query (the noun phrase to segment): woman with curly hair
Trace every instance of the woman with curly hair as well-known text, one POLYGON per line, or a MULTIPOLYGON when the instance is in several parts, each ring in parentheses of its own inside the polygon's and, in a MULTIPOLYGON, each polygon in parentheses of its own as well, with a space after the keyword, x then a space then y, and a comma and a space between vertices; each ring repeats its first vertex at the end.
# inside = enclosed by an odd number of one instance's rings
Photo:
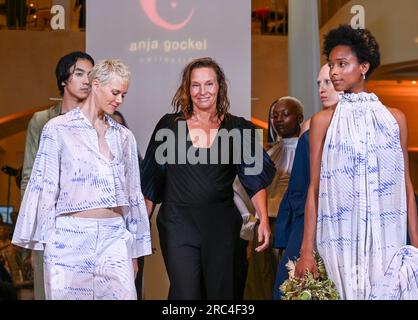
POLYGON ((418 289, 416 267, 418 263, 418 221, 413 189, 409 174, 407 147, 407 118, 399 110, 385 107, 375 94, 365 92, 366 79, 380 63, 379 47, 374 36, 367 30, 355 29, 343 24, 325 35, 324 49, 330 68, 330 77, 336 90, 344 92, 335 110, 329 109, 316 114, 311 120, 310 139, 310 163, 311 178, 305 210, 305 225, 300 259, 296 267, 296 276, 301 277, 307 271, 317 274, 313 250, 317 249, 324 262, 329 278, 335 283, 341 299, 417 299, 418 289), (409 233, 412 246, 406 246, 407 228, 409 233))
POLYGON ((142 185, 149 213, 152 213, 154 204, 162 202, 157 221, 162 252, 170 282, 169 299, 234 299, 237 285, 235 271, 237 265, 238 245, 242 220, 241 216, 234 204, 232 183, 237 175, 250 197, 260 216, 260 222, 258 234, 259 245, 257 251, 265 250, 269 246, 270 229, 266 206, 266 187, 270 184, 275 172, 274 165, 256 138, 255 128, 245 119, 234 116, 228 112, 229 104, 225 75, 220 66, 211 58, 200 58, 192 61, 183 69, 182 81, 173 99, 172 104, 176 112, 162 117, 155 129, 147 149, 142 168, 143 178, 142 185), (252 151, 255 151, 255 157, 250 162, 252 151))

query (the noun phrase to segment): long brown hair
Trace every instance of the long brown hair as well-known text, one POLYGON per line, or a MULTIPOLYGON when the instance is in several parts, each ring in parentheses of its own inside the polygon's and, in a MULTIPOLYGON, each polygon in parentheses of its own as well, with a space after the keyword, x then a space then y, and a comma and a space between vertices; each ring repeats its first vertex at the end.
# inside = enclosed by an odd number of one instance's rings
POLYGON ((219 119, 226 115, 230 107, 230 102, 228 96, 228 88, 225 75, 222 69, 216 61, 209 57, 205 57, 192 60, 182 71, 182 81, 172 100, 172 105, 176 112, 182 111, 186 118, 192 117, 193 111, 193 106, 190 91, 191 74, 194 69, 201 68, 210 68, 215 71, 219 88, 217 99, 216 111, 219 119))

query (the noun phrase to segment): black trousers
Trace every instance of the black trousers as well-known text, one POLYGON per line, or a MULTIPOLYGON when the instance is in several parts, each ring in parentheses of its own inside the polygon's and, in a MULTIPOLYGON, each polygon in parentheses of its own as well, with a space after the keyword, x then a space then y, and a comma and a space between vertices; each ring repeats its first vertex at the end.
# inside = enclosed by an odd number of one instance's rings
POLYGON ((238 246, 236 253, 236 266, 235 271, 236 285, 235 283, 236 288, 235 299, 238 300, 243 300, 246 283, 248 272, 248 264, 247 254, 249 241, 243 239, 239 239, 238 246))
POLYGON ((204 299, 217 300, 229 300, 236 299, 237 285, 236 269, 239 263, 237 259, 237 253, 239 242, 239 234, 242 223, 242 217, 233 205, 209 205, 197 207, 167 204, 163 204, 157 218, 158 227, 162 252, 170 282, 170 288, 168 298, 172 300, 200 300, 204 299))

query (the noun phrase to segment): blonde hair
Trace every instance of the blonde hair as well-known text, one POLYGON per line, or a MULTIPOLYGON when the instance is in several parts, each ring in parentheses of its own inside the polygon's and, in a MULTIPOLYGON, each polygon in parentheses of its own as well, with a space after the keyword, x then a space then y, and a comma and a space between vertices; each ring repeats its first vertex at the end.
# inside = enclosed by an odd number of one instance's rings
POLYGON ((101 85, 105 85, 110 82, 113 76, 118 76, 124 80, 129 84, 131 79, 131 74, 127 67, 121 60, 117 59, 105 59, 96 64, 93 68, 89 74, 89 81, 91 84, 93 80, 97 80, 101 85))

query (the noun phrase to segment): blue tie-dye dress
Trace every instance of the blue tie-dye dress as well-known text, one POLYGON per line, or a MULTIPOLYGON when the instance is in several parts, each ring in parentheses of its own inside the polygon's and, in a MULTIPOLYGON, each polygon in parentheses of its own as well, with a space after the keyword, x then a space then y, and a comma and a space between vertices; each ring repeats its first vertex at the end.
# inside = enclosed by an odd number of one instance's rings
POLYGON ((362 92, 358 94, 346 94, 342 95, 326 135, 322 156, 318 208, 317 233, 317 249, 324 261, 329 277, 335 283, 341 299, 398 299, 417 294, 403 295, 405 288, 417 288, 418 271, 417 248, 406 247, 407 219, 406 187, 404 169, 404 160, 400 142, 400 131, 396 120, 391 113, 379 100, 376 95, 362 92), (405 280, 400 274, 400 269, 390 276, 386 273, 392 261, 409 270, 410 278, 405 280), (383 294, 382 286, 396 288, 397 294, 383 294), (402 260, 402 249, 408 250, 410 258, 402 260))

